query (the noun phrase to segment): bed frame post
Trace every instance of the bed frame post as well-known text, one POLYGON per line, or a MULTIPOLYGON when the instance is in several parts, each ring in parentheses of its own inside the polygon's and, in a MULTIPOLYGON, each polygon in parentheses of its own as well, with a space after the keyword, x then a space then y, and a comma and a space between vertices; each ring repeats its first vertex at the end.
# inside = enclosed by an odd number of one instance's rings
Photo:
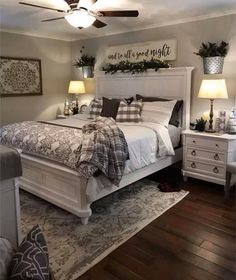
POLYGON ((79 190, 80 206, 81 208, 78 214, 81 218, 81 221, 83 225, 87 225, 88 223, 89 217, 91 216, 92 212, 91 207, 90 209, 90 205, 88 202, 86 192, 88 181, 86 178, 80 177, 80 185, 79 190))
POLYGON ((190 121, 190 117, 191 113, 190 108, 191 110, 191 87, 192 71, 195 69, 192 67, 184 67, 186 68, 182 68, 186 71, 185 80, 185 84, 186 82, 184 89, 184 110, 183 115, 184 117, 182 125, 183 129, 189 129, 190 121))

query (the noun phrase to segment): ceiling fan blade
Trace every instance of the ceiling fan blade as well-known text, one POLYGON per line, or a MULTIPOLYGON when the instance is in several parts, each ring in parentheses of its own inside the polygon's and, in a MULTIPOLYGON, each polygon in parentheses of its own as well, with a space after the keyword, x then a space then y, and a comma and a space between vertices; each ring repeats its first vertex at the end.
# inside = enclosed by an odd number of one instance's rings
POLYGON ((64 17, 58 17, 60 18, 55 18, 43 20, 40 22, 47 22, 54 21, 62 19, 64 19, 64 17))
POLYGON ((108 24, 106 24, 101 21, 96 19, 94 23, 93 24, 94 27, 98 28, 102 28, 106 26, 108 24))
POLYGON ((30 6, 38 8, 46 9, 55 11, 60 12, 66 12, 63 10, 57 9, 43 6, 29 3, 25 2, 19 2, 19 4, 30 6))
POLYGON ((99 11, 98 14, 99 12, 102 16, 107 17, 137 17, 139 14, 140 13, 136 10, 125 10, 121 11, 99 11))

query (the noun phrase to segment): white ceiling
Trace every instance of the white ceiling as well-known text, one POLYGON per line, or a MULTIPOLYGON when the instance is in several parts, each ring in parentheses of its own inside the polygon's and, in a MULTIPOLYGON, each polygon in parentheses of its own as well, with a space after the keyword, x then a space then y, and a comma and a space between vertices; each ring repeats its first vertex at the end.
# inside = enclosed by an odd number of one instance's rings
MULTIPOLYGON (((93 7, 94 10, 107 10, 111 9, 115 10, 124 9, 138 9, 140 14, 138 18, 99 18, 109 25, 104 28, 98 29, 91 27, 83 30, 79 30, 71 26, 64 20, 54 21, 55 22, 42 23, 41 20, 56 17, 60 17, 62 13, 21 5, 19 5, 17 0, 0 0, 1 14, 1 30, 38 36, 70 41, 114 34, 160 26, 167 25, 219 16, 223 15, 236 13, 236 0, 144 0, 140 1, 136 0, 98 0, 93 7)), ((68 7, 63 0, 24 0, 28 2, 58 8, 68 7)))

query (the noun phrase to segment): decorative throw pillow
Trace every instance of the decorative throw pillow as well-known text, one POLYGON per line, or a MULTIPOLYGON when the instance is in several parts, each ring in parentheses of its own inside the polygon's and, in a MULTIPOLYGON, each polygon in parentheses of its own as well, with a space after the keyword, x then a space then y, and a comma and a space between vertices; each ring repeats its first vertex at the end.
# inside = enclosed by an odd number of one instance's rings
POLYGON ((103 117, 112 117, 115 121, 117 114, 120 102, 120 100, 110 99, 103 97, 103 105, 101 115, 103 117))
POLYGON ((173 109, 176 103, 176 100, 172 100, 174 101, 168 101, 160 102, 162 101, 154 102, 143 102, 143 107, 142 111, 141 116, 143 122, 152 122, 161 124, 167 127, 169 123, 173 109))
MULTIPOLYGON (((179 121, 180 117, 179 117, 182 110, 183 104, 183 100, 178 100, 176 103, 172 112, 171 118, 169 124, 173 125, 177 127, 179 126, 179 121)), ((158 97, 147 97, 137 94, 136 95, 136 99, 138 100, 142 100, 144 102, 164 101, 170 101, 172 100, 166 99, 165 99, 158 97)))
POLYGON ((158 97, 147 96, 143 96, 138 94, 136 94, 136 99, 138 100, 142 100, 143 102, 147 102, 162 101, 171 101, 169 100, 158 97))
POLYGON ((100 117, 100 115, 102 111, 102 99, 95 99, 91 101, 90 106, 90 114, 89 112, 90 118, 97 118, 99 115, 100 117))
POLYGON ((9 272, 10 276, 9 279, 12 280, 50 280, 49 265, 48 252, 46 242, 44 238, 43 234, 38 225, 31 230, 22 242, 19 247, 12 259, 9 272))
POLYGON ((129 105, 134 101, 134 97, 133 96, 129 98, 124 98, 125 102, 129 105))
POLYGON ((8 278, 8 269, 12 258, 15 252, 11 244, 7 239, 1 238, 0 239, 0 280, 7 280, 8 278))
POLYGON ((121 101, 119 107, 116 119, 117 122, 139 122, 141 121, 141 117, 140 115, 142 108, 142 101, 134 101, 129 105, 127 104, 123 101, 121 101))

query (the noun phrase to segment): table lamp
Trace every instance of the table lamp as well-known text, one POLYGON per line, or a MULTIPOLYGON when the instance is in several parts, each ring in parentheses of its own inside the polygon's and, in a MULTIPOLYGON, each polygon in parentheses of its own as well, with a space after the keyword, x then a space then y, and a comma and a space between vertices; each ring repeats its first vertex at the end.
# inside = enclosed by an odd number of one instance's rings
POLYGON ((212 79, 210 80, 202 80, 201 86, 199 91, 198 96, 200 98, 206 98, 210 99, 211 104, 210 107, 210 112, 209 117, 210 115, 209 125, 209 129, 205 132, 214 133, 215 131, 213 128, 213 115, 214 117, 213 110, 213 105, 214 99, 227 99, 228 97, 227 91, 226 84, 224 79, 212 79))
POLYGON ((84 82, 82 81, 70 81, 68 92, 70 94, 75 94, 76 98, 76 103, 74 108, 73 109, 73 114, 78 114, 79 110, 78 101, 78 95, 81 94, 85 93, 85 89, 84 82))

